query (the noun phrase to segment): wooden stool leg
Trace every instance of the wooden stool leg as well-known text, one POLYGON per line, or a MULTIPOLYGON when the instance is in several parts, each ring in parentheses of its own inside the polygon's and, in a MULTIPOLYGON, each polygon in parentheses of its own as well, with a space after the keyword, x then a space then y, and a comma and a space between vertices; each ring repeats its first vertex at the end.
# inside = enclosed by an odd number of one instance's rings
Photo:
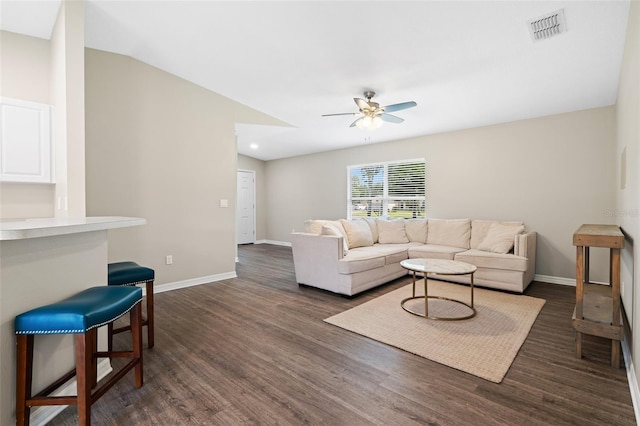
POLYGON ((152 348, 154 345, 154 291, 153 287, 154 281, 149 281, 146 283, 146 287, 147 309, 146 307, 147 315, 147 330, 148 344, 148 348, 152 348))
POLYGON ((90 380, 88 381, 91 385, 92 390, 97 386, 97 358, 96 354, 98 350, 98 342, 97 329, 93 329, 87 332, 89 338, 91 353, 91 359, 90 374, 91 372, 90 380))
POLYGON ((130 312, 130 319, 133 353, 134 358, 139 359, 134 369, 136 387, 139 388, 143 386, 143 361, 142 338, 142 312, 141 303, 138 303, 130 312))
POLYGON ((114 326, 113 322, 112 322, 107 325, 108 339, 108 344, 107 351, 112 353, 113 349, 113 340, 114 330, 114 326))
POLYGON ((16 383, 16 425, 23 426, 28 426, 30 423, 30 408, 25 402, 31 398, 32 386, 33 356, 34 335, 17 335, 17 360, 16 383))
POLYGON ((91 423, 91 403, 92 359, 94 357, 92 352, 93 346, 91 335, 91 331, 83 334, 76 334, 75 341, 76 345, 75 349, 76 355, 77 402, 78 422, 79 426, 89 426, 91 423))

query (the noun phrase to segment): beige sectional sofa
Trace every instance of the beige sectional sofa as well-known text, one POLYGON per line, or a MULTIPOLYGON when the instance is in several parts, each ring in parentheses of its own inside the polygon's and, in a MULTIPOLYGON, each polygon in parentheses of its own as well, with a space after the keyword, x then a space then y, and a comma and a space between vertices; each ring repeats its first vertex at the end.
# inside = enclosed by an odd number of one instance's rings
MULTIPOLYGON (((305 222, 305 232, 293 232, 291 238, 296 277, 298 283, 346 295, 353 295, 400 277, 409 273, 399 263, 407 258, 437 258, 463 261, 478 266, 473 281, 479 286, 522 293, 532 280, 535 272, 536 232, 526 231, 522 222, 503 222, 484 220, 456 219, 411 219, 385 220, 368 218, 349 220, 310 220, 305 222)), ((448 276, 441 279, 462 283, 469 283, 469 276, 448 276)))

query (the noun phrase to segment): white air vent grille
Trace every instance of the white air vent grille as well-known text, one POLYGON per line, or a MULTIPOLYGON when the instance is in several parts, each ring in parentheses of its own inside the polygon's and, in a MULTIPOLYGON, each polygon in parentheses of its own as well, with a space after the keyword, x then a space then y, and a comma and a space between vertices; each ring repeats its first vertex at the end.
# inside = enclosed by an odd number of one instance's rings
POLYGON ((564 14, 564 9, 556 11, 529 21, 529 29, 533 39, 533 41, 537 41, 549 38, 560 34, 566 32, 566 26, 564 14))

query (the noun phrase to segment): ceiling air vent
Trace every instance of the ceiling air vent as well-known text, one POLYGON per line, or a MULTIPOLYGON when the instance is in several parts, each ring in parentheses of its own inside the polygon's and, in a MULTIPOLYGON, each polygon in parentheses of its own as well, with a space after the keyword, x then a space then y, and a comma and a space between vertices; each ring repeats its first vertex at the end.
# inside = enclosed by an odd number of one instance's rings
POLYGON ((559 10, 542 16, 529 21, 529 28, 533 41, 537 41, 550 38, 560 34, 566 32, 566 26, 564 14, 564 9, 559 10))

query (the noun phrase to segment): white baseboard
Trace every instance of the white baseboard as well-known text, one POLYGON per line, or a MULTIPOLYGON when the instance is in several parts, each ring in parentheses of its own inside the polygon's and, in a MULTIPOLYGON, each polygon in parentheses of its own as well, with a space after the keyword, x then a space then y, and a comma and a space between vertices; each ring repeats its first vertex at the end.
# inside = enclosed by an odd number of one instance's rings
POLYGON ((628 339, 624 339, 622 342, 622 349, 627 375, 636 421, 636 422, 640 424, 640 387, 635 373, 631 351, 628 345, 628 339))
POLYGON ((534 281, 539 281, 547 283, 563 285, 571 286, 575 286, 575 278, 568 278, 552 276, 538 274, 534 274, 534 281))
POLYGON ((291 242, 278 241, 274 240, 258 240, 254 243, 257 244, 269 244, 282 246, 286 246, 291 247, 291 242))
MULTIPOLYGON (((563 285, 571 286, 576 287, 576 282, 574 278, 569 278, 550 276, 546 275, 534 274, 534 281, 539 281, 547 283, 563 285)), ((592 279, 591 283, 598 284, 608 285, 608 282, 594 281, 592 279)))
POLYGON ((236 271, 207 276, 180 281, 171 283, 167 283, 158 285, 154 285, 154 294, 178 289, 185 288, 227 279, 236 278, 237 276, 236 271))
MULTIPOLYGON (((30 423, 35 426, 45 425, 51 421, 55 417, 69 406, 43 406, 31 410, 30 423)), ((77 394, 76 386, 78 385, 75 377, 67 382, 57 391, 52 394, 52 396, 72 396, 77 394)), ((106 358, 99 361, 97 365, 97 377, 98 381, 105 377, 113 370, 109 359, 106 358)))

